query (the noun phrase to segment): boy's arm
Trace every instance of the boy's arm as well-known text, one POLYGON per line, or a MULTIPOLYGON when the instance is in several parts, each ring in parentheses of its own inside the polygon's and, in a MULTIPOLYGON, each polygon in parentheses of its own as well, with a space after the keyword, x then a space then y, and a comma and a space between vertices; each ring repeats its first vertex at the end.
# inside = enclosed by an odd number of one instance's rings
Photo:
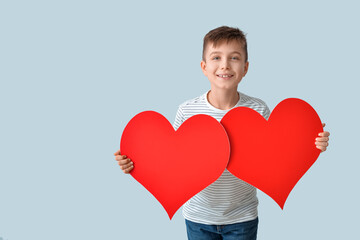
MULTIPOLYGON (((316 138, 315 144, 317 148, 321 150, 321 152, 327 151, 326 150, 329 144, 329 142, 328 144, 330 133, 327 131, 323 131, 325 132, 318 133, 319 137, 316 138)), ((322 123, 322 124, 324 128, 326 124, 324 123, 322 123)))

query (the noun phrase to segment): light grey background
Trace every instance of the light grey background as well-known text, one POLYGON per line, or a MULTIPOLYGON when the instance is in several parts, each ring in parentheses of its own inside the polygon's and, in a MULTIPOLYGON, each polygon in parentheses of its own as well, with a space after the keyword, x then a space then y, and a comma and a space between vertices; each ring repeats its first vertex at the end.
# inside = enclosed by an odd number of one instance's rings
MULTIPOLYGON (((130 176, 122 173, 113 158, 113 153, 118 149, 123 128, 134 115, 145 110, 156 110, 173 122, 178 105, 207 91, 210 87, 200 68, 202 37, 211 29, 223 25, 238 27, 248 34, 250 70, 238 88, 241 92, 264 99, 272 110, 281 100, 290 97, 297 97, 311 103, 331 133, 330 147, 297 184, 282 210, 266 195, 259 191, 260 204, 259 209, 260 221, 258 239, 354 239, 358 236, 359 192, 358 120, 359 64, 359 4, 354 1, 130 1, 36 1, 0 1, 0 81, 1 127, 0 138, 0 237, 6 240, 35 239, 39 240, 76 239, 186 239, 185 225, 180 210, 170 222, 160 203, 130 176)), ((289 133, 288 142, 297 137, 289 133)))

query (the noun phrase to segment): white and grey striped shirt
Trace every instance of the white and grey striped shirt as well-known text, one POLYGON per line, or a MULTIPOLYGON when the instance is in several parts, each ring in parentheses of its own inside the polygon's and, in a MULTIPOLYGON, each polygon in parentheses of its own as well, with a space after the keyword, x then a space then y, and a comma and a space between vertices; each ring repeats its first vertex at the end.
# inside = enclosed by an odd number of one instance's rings
MULTIPOLYGON (((256 188, 250 185, 234 176, 226 169, 221 176, 213 183, 186 202, 183 207, 183 215, 185 219, 195 222, 205 224, 214 224, 219 225, 236 223, 254 220, 258 214, 257 210, 258 202, 256 194, 256 188)), ((189 100, 179 106, 174 124, 175 131, 187 119, 196 114, 204 114, 209 115, 220 121, 229 110, 221 110, 214 107, 207 100, 207 92, 199 97, 189 100)), ((257 98, 251 97, 239 92, 240 99, 234 108, 239 106, 248 107, 260 113, 264 118, 268 119, 270 112, 266 104, 261 100, 257 98)))

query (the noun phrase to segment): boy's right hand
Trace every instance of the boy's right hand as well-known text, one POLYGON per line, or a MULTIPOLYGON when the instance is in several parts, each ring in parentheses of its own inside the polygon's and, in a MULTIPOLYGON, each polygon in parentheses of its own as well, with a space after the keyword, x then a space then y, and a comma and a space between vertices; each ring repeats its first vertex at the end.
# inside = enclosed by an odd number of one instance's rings
POLYGON ((124 173, 128 174, 134 168, 133 163, 127 156, 123 155, 122 156, 119 149, 118 151, 114 153, 115 159, 117 162, 118 160, 118 164, 123 171, 124 173))

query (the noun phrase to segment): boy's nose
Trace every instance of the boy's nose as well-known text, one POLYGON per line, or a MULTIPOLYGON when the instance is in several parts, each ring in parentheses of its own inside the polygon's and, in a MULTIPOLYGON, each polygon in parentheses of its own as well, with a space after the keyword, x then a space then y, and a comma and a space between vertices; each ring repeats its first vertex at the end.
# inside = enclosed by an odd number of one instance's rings
POLYGON ((223 60, 225 61, 222 61, 221 68, 222 69, 229 69, 229 64, 227 60, 223 60))

